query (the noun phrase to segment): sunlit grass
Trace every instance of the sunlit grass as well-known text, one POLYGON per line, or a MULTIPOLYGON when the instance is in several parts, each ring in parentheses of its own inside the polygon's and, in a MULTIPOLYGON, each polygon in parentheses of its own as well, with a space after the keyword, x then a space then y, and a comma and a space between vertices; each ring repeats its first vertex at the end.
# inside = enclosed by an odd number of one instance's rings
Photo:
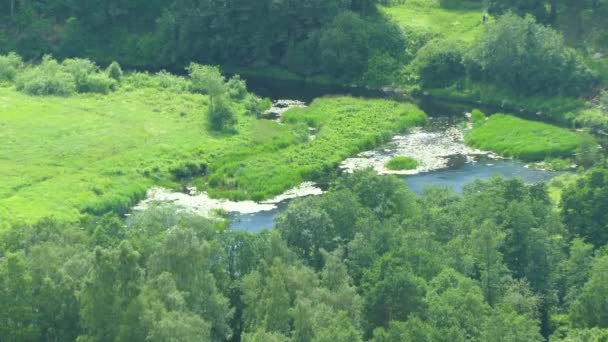
POLYGON ((528 161, 538 161, 550 157, 571 157, 584 140, 590 137, 584 134, 570 131, 566 129, 539 122, 524 120, 513 116, 501 114, 495 114, 484 123, 474 128, 466 137, 466 143, 482 150, 493 151, 503 156, 516 158, 528 161))
POLYGON ((211 195, 243 199, 264 199, 280 193, 304 180, 313 179, 343 159, 363 149, 372 147, 398 130, 424 121, 425 115, 413 106, 385 100, 365 100, 349 98, 319 99, 299 117, 282 124, 255 118, 246 114, 241 104, 232 104, 238 115, 237 134, 213 134, 206 126, 207 96, 152 88, 123 89, 108 95, 76 95, 68 98, 27 96, 5 86, 0 91, 0 221, 33 222, 51 216, 63 221, 76 221, 83 212, 101 213, 110 210, 124 212, 145 195, 146 190, 155 185, 181 187, 171 171, 187 165, 208 165, 209 175, 191 180, 209 191, 211 195), (319 117, 317 139, 308 142, 308 126, 303 123, 309 117, 319 117))
POLYGON ((473 8, 467 7, 460 9, 442 8, 436 0, 418 0, 416 1, 406 1, 401 5, 396 5, 388 7, 380 7, 381 12, 389 18, 407 31, 411 31, 424 32, 439 37, 457 36, 457 40, 472 41, 483 29, 483 16, 484 10, 480 7, 473 8))

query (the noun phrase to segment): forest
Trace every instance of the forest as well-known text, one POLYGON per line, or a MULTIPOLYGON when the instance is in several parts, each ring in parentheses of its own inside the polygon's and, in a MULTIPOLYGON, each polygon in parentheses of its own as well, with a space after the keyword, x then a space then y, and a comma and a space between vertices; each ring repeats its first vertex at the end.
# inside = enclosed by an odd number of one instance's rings
POLYGON ((608 341, 608 26, 608 0, 6 0, 0 6, 0 342, 40 341, 265 342, 603 342, 608 341))

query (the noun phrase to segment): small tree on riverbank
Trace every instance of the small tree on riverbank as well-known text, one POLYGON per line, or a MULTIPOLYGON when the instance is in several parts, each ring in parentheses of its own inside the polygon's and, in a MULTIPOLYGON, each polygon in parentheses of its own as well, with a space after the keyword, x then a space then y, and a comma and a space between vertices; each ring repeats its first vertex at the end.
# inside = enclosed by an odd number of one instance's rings
POLYGON ((218 131, 225 130, 236 124, 236 117, 229 104, 227 97, 228 88, 225 77, 221 73, 217 66, 209 66, 192 63, 188 68, 191 80, 191 87, 192 91, 203 93, 209 95, 209 108, 208 115, 209 123, 212 129, 218 131))

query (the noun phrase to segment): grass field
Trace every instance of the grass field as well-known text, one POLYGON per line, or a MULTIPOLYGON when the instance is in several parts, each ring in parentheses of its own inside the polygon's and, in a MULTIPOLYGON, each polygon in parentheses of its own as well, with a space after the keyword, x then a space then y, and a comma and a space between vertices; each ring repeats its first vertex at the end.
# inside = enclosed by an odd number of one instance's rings
POLYGON ((572 156, 583 140, 591 137, 584 134, 570 131, 566 129, 539 122, 524 120, 513 116, 501 114, 494 114, 485 123, 474 128, 465 138, 466 143, 479 149, 493 151, 503 156, 516 158, 528 161, 538 161, 550 157, 563 157, 572 156))
MULTIPOLYGON (((63 221, 77 220, 83 212, 101 213, 109 210, 124 211, 141 198, 151 185, 180 186, 171 171, 180 170, 186 165, 208 165, 210 172, 208 190, 212 195, 236 198, 266 198, 281 192, 349 155, 380 141, 379 134, 389 135, 400 128, 422 122, 425 116, 413 106, 381 100, 363 100, 347 98, 321 99, 301 115, 321 117, 317 140, 307 143, 308 128, 297 122, 282 125, 245 115, 240 103, 234 105, 239 114, 238 135, 212 134, 205 126, 206 96, 147 88, 123 90, 107 95, 77 95, 67 98, 26 96, 9 87, 0 87, 0 100, 0 222, 33 222, 51 216, 63 221)), ((208 178, 199 178, 196 182, 204 185, 208 178)))
POLYGON ((456 36, 457 39, 471 42, 483 29, 483 16, 484 10, 482 6, 464 6, 458 9, 450 9, 441 7, 438 0, 407 0, 405 4, 386 7, 381 6, 380 9, 383 14, 403 28, 407 32, 414 32, 420 35, 429 35, 433 37, 443 37, 456 36))

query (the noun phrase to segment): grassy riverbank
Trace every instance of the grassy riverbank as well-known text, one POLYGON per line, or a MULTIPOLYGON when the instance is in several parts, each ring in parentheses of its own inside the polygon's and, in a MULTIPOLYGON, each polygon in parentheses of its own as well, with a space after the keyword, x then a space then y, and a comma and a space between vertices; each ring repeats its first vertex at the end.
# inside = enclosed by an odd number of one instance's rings
POLYGON ((62 221, 76 221, 83 212, 102 213, 109 210, 124 211, 141 198, 152 184, 179 188, 183 169, 202 174, 201 165, 208 166, 210 177, 197 176, 196 182, 207 187, 211 195, 243 199, 248 198, 263 199, 281 192, 332 167, 343 158, 387 139, 393 132, 424 121, 425 116, 413 106, 382 100, 365 100, 349 98, 320 99, 300 116, 283 125, 246 115, 241 103, 232 104, 238 116, 237 134, 213 134, 206 126, 207 96, 145 87, 121 90, 107 95, 76 95, 67 98, 51 97, 33 97, 19 93, 11 87, 1 87, 0 92, 0 137, 3 142, 0 159, 0 221, 34 222, 50 215, 62 221), (317 116, 318 138, 308 143, 308 128, 299 122, 317 116))
POLYGON ((585 134, 570 131, 566 129, 539 122, 530 121, 503 114, 495 114, 479 125, 466 135, 465 140, 467 144, 483 150, 493 151, 503 156, 516 158, 528 161, 538 161, 550 157, 571 157, 584 140, 592 138, 585 134))
POLYGON ((275 195, 308 179, 321 179, 334 171, 336 166, 345 158, 388 141, 395 133, 426 122, 426 115, 413 105, 378 99, 359 99, 346 97, 316 99, 309 108, 289 110, 284 116, 284 121, 288 126, 310 128, 316 129, 308 142, 296 144, 265 153, 261 153, 245 148, 233 154, 229 154, 212 164, 209 193, 213 196, 240 199, 252 198, 258 200, 275 195))

